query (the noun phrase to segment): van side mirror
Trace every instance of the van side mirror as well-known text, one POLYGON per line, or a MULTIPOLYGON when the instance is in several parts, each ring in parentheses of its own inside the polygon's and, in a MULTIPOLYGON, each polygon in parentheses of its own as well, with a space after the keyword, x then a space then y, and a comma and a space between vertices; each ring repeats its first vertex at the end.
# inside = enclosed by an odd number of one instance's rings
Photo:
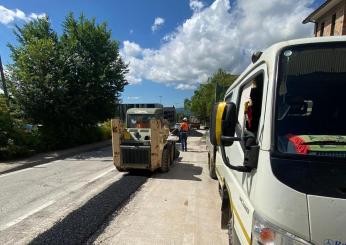
POLYGON ((237 120, 237 114, 236 105, 232 102, 222 102, 214 104, 211 112, 210 123, 210 141, 212 145, 217 146, 228 146, 232 145, 234 141, 239 141, 241 138, 234 137, 236 124, 237 120))
MULTIPOLYGON (((230 163, 228 158, 225 152, 225 146, 229 146, 233 144, 234 141, 240 141, 242 138, 234 137, 237 120, 237 114, 236 105, 232 102, 219 102, 221 103, 216 103, 212 109, 211 115, 210 126, 210 141, 212 145, 216 146, 220 146, 221 154, 224 164, 229 168, 237 171, 244 172, 251 172, 252 168, 244 163, 244 166, 235 166, 230 163)), ((250 161, 248 165, 254 164, 250 161)))

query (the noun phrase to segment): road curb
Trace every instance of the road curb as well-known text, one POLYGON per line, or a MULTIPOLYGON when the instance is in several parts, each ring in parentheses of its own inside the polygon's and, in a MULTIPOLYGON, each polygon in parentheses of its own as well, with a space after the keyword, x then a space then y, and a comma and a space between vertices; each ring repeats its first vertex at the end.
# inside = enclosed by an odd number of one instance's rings
POLYGON ((47 163, 58 160, 75 155, 82 152, 88 152, 86 151, 96 150, 104 147, 111 146, 111 140, 107 140, 105 141, 99 142, 80 146, 68 149, 57 151, 47 153, 43 153, 36 155, 32 156, 32 157, 16 161, 6 162, 0 163, 0 167, 2 166, 4 169, 2 170, 0 169, 0 175, 6 174, 12 172, 28 168, 47 163), (13 164, 15 166, 10 166, 13 164))

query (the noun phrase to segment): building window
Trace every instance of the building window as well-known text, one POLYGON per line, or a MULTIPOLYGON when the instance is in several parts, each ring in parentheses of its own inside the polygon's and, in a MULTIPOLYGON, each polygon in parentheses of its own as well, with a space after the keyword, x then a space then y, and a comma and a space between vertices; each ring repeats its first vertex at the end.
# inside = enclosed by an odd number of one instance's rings
POLYGON ((323 36, 324 30, 324 23, 325 22, 321 23, 320 34, 321 38, 323 36))
POLYGON ((315 28, 314 33, 316 38, 317 37, 318 29, 318 25, 319 27, 318 22, 315 22, 315 28))
POLYGON ((332 16, 331 29, 330 35, 333 36, 334 36, 335 30, 336 16, 336 14, 335 14, 332 16))

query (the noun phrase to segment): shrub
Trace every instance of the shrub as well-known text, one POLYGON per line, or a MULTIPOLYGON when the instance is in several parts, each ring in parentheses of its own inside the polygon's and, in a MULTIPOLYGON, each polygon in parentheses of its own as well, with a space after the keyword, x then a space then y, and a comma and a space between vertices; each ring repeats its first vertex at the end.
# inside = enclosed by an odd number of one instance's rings
POLYGON ((12 116, 8 107, 5 102, 4 96, 0 96, 0 159, 8 159, 16 157, 27 156, 36 152, 37 147, 39 143, 40 136, 38 130, 36 129, 29 131, 24 128, 25 122, 12 116))
POLYGON ((109 139, 113 136, 111 135, 112 131, 111 126, 111 121, 109 120, 105 122, 104 122, 99 125, 99 129, 101 133, 101 139, 104 140, 109 139))

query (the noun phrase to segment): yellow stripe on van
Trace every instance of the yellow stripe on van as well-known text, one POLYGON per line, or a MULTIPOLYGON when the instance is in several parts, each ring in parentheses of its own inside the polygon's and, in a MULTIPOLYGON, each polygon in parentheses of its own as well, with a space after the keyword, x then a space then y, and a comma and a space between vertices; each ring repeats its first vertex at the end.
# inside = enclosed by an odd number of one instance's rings
POLYGON ((247 232, 243 223, 240 217, 238 212, 235 207, 234 203, 232 201, 229 188, 228 187, 226 183, 226 189, 227 187, 228 194, 230 201, 231 208, 233 213, 237 219, 240 225, 242 232, 244 235, 249 245, 250 243, 251 245, 251 238, 247 232))
POLYGON ((221 102, 223 103, 219 103, 218 105, 216 117, 215 128, 215 132, 217 145, 221 145, 221 133, 222 127, 221 122, 222 124, 222 118, 223 114, 226 104, 225 102, 221 102))
POLYGON ((234 203, 233 205, 232 200, 231 202, 232 210, 235 215, 236 216, 238 220, 242 231, 249 245, 250 243, 251 245, 251 238, 247 232, 241 219, 240 218, 239 214, 236 209, 234 203))

